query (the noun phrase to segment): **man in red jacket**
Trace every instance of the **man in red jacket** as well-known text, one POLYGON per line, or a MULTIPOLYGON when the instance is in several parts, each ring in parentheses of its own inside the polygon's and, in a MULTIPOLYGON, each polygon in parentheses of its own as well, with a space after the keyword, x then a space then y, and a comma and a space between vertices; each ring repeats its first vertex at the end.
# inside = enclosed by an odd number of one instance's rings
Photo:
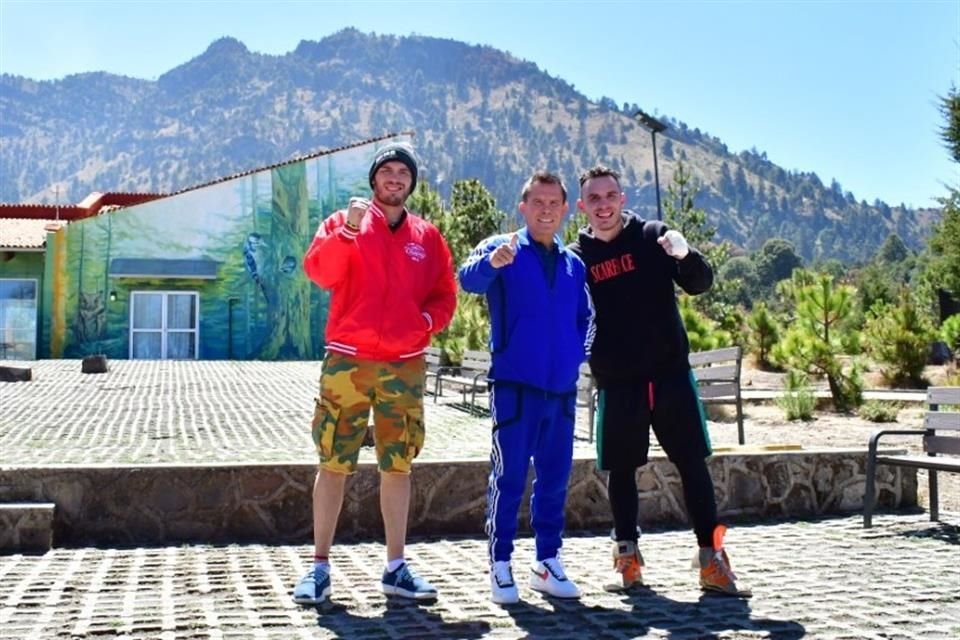
POLYGON ((456 306, 456 289, 451 252, 436 227, 406 209, 404 203, 416 185, 418 170, 416 156, 408 144, 391 144, 377 151, 368 174, 373 198, 351 197, 348 209, 338 211, 322 222, 303 260, 305 273, 319 286, 332 292, 325 334, 326 350, 312 430, 320 461, 313 492, 315 566, 296 585, 292 599, 301 604, 321 604, 331 594, 329 554, 343 500, 346 476, 354 472, 372 407, 380 477, 380 502, 385 529, 387 562, 382 579, 383 593, 418 599, 435 599, 438 591, 405 563, 404 550, 411 490, 410 468, 424 441, 423 394, 425 371, 424 353, 432 335, 448 326, 456 306))

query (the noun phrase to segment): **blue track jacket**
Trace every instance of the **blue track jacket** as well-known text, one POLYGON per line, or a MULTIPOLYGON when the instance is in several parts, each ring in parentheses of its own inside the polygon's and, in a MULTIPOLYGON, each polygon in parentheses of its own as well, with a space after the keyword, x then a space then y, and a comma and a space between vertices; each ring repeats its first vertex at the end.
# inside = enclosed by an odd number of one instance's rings
POLYGON ((585 266, 581 259, 565 248, 558 236, 554 240, 555 264, 554 278, 548 278, 541 259, 524 227, 518 233, 517 253, 513 263, 497 270, 490 264, 489 256, 499 245, 510 242, 512 234, 502 234, 489 238, 478 245, 459 270, 459 280, 464 291, 486 295, 491 317, 490 350, 493 358, 489 378, 496 382, 510 382, 531 386, 553 393, 565 393, 575 390, 581 362, 588 358, 595 331, 593 307, 587 286, 585 266))

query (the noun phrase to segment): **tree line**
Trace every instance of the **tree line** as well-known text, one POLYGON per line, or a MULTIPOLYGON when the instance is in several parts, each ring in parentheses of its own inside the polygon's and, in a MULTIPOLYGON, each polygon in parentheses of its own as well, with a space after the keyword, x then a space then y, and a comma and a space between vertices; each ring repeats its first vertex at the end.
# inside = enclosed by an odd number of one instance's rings
MULTIPOLYGON (((951 186, 940 200, 944 215, 935 225, 928 245, 920 251, 910 249, 897 233, 890 233, 872 256, 852 266, 833 258, 807 262, 788 239, 773 236, 755 250, 735 254, 731 243, 717 240, 717 228, 709 224, 707 212, 696 204, 701 187, 680 161, 663 201, 665 223, 683 233, 692 246, 702 249, 717 274, 712 291, 694 298, 678 291, 682 316, 694 351, 739 344, 761 368, 788 372, 786 403, 799 397, 810 377, 827 380, 835 410, 852 412, 863 405, 863 375, 865 358, 878 365, 884 381, 892 387, 922 388, 927 384, 923 374, 934 342, 960 352, 960 313, 945 314, 944 300, 960 301, 960 189, 951 186)), ((408 202, 411 208, 436 224, 447 239, 456 265, 460 265, 477 243, 491 234, 511 231, 521 224, 516 215, 499 209, 493 194, 479 179, 453 182, 448 202, 424 180, 408 202)), ((489 319, 482 298, 460 294, 454 321, 435 341, 452 363, 457 363, 465 349, 484 349, 489 335, 489 319)), ((940 133, 954 161, 960 163, 960 94, 954 88, 940 103, 947 124, 940 133)), ((567 242, 587 223, 582 214, 571 213, 563 233, 567 242)), ((955 364, 948 382, 960 384, 955 364)), ((798 415, 809 414, 810 399, 798 415)))

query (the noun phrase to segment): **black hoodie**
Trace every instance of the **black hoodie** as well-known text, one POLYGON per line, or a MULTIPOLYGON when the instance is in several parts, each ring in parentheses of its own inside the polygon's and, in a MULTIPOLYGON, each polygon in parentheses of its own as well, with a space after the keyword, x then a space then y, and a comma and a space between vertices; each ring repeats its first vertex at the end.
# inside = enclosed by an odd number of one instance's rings
POLYGON ((666 225, 658 221, 645 221, 633 212, 623 210, 624 228, 610 243, 597 239, 589 228, 581 230, 577 241, 568 247, 587 265, 588 282, 596 313, 596 334, 590 357, 591 369, 600 387, 618 381, 658 380, 661 376, 681 372, 688 368, 689 344, 676 301, 674 283, 690 294, 704 293, 712 286, 713 272, 703 255, 691 247, 687 256, 681 260, 670 257, 656 241, 669 230, 666 225))

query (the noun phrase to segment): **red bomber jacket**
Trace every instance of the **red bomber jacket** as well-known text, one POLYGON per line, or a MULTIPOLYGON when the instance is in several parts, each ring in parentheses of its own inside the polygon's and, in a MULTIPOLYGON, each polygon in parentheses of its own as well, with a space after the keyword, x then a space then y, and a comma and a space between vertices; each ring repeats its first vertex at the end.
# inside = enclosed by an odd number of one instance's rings
POLYGON ((331 301, 325 333, 326 349, 364 359, 386 361, 409 359, 424 354, 432 334, 443 330, 451 321, 456 305, 456 287, 451 254, 445 240, 434 225, 407 211, 399 227, 391 232, 384 214, 376 204, 372 203, 357 232, 346 226, 346 211, 335 212, 321 224, 303 260, 304 271, 318 286, 331 291, 331 301))

